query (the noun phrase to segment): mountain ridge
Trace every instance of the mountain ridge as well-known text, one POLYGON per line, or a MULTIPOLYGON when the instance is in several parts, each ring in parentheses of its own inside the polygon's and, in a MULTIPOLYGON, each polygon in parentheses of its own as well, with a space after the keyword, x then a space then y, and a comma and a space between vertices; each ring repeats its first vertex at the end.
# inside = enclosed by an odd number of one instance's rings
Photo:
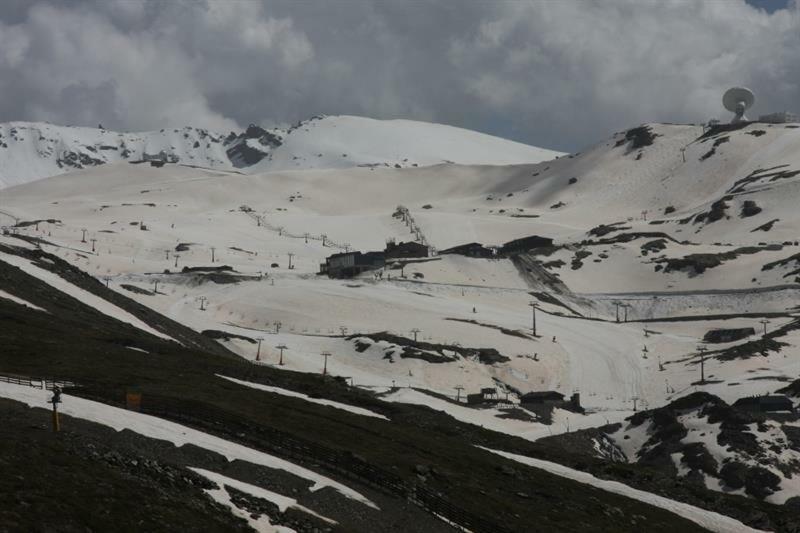
POLYGON ((266 129, 253 124, 241 132, 222 133, 189 126, 145 132, 120 132, 99 128, 61 126, 40 122, 10 122, 0 124, 0 189, 93 166, 126 161, 163 160, 218 170, 239 170, 251 172, 316 168, 385 167, 399 168, 443 163, 486 164, 506 164, 535 163, 562 155, 562 153, 530 146, 480 133, 444 125, 402 120, 379 120, 349 116, 316 116, 288 128, 266 129))

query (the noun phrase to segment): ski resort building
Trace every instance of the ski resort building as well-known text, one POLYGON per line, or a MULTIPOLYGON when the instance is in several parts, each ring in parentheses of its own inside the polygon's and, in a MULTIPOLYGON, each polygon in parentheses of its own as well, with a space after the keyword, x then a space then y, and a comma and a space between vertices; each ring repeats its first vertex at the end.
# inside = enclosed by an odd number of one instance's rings
POLYGON ((499 253, 502 255, 525 252, 537 248, 552 246, 553 244, 553 239, 535 235, 525 237, 513 240, 506 243, 500 248, 499 253))
POLYGON ((467 404, 471 406, 482 406, 502 408, 509 408, 514 406, 508 400, 507 398, 500 398, 497 389, 493 387, 480 388, 480 392, 472 394, 467 394, 467 404))
POLYGON ((574 393, 569 400, 565 399, 564 395, 556 391, 539 391, 537 392, 530 392, 520 396, 520 402, 521 406, 533 410, 537 407, 556 407, 582 413, 583 409, 580 405, 580 397, 579 393, 574 393))
POLYGON ((383 268, 385 264, 384 252, 365 252, 355 251, 351 252, 333 254, 326 259, 326 262, 320 265, 320 274, 325 274, 332 278, 348 278, 353 277, 365 271, 383 268))
POLYGON ((753 412, 792 412, 795 410, 792 402, 788 397, 780 395, 766 395, 764 396, 758 396, 741 398, 732 405, 736 408, 753 412))
POLYGON ((703 341, 709 343, 725 343, 737 341, 746 338, 755 334, 755 329, 751 327, 747 327, 743 328, 715 329, 707 332, 704 336, 703 341))
POLYGON ((143 153, 141 161, 144 162, 156 163, 157 166, 162 166, 166 163, 178 163, 181 159, 176 155, 162 150, 157 154, 153 154, 143 153))
POLYGON ((332 278, 350 278, 368 270, 377 270, 385 267, 386 263, 390 260, 405 258, 414 258, 429 257, 429 247, 416 242, 405 242, 397 243, 389 241, 384 251, 373 251, 363 252, 357 251, 333 254, 326 259, 325 263, 321 263, 319 274, 328 276, 332 278))
POLYGON ((775 124, 788 123, 793 123, 799 121, 797 114, 786 111, 778 112, 762 115, 758 119, 759 122, 771 123, 775 124))
POLYGON ((475 242, 457 246, 440 251, 439 254, 452 254, 480 258, 490 258, 495 256, 495 250, 491 248, 486 247, 479 243, 475 242))
POLYGON ((397 243, 391 240, 387 244, 385 250, 385 256, 386 260, 402 258, 417 258, 428 257, 430 252, 429 247, 423 244, 411 241, 397 243))

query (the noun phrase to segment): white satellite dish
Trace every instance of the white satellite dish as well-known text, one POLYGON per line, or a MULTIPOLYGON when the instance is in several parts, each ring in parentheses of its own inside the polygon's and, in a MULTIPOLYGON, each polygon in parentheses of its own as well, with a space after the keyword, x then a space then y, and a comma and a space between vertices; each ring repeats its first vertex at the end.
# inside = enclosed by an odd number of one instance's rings
POLYGON ((755 99, 755 95, 751 90, 743 87, 735 87, 727 90, 723 96, 722 102, 724 107, 735 114, 730 123, 738 123, 748 120, 744 114, 746 110, 753 106, 755 99))

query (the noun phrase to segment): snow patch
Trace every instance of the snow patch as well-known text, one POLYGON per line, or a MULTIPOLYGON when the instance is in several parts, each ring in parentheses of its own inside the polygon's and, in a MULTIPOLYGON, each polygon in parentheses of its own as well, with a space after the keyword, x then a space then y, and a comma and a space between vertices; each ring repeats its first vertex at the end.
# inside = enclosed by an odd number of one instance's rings
POLYGON ((388 421, 389 419, 385 416, 367 409, 354 406, 334 401, 317 398, 313 398, 305 394, 277 387, 271 386, 245 381, 230 377, 217 374, 217 376, 237 384, 264 391, 289 397, 298 398, 313 403, 331 407, 364 416, 379 418, 388 421))

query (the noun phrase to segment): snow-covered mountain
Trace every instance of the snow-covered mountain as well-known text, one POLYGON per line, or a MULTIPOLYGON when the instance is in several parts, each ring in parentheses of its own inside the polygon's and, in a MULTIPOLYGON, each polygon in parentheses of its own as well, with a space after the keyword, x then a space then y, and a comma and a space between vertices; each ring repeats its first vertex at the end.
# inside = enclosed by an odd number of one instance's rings
POLYGON ((689 290, 713 287, 720 289, 773 286, 793 282, 796 275, 797 229, 800 225, 800 213, 795 207, 800 191, 800 131, 796 124, 750 123, 704 130, 701 126, 657 124, 645 125, 617 134, 582 153, 539 164, 509 176, 492 195, 482 199, 482 207, 490 213, 508 215, 520 208, 538 215, 539 231, 567 245, 547 257, 548 268, 577 292, 598 292, 600 284, 609 292, 689 290))
MULTIPOLYGON (((620 132, 584 152, 534 163, 535 149, 497 140, 497 150, 480 135, 441 126, 330 116, 284 132, 257 128, 222 138, 199 130, 159 133, 163 142, 140 146, 134 158, 175 147, 208 146, 199 161, 161 166, 123 162, 87 168, 3 190, 0 222, 49 253, 101 279, 112 289, 197 331, 202 330, 245 359, 277 365, 277 346, 288 346, 281 369, 319 373, 322 352, 332 353, 325 369, 390 402, 425 405, 463 421, 534 441, 548 435, 621 423, 619 434, 608 435, 627 467, 647 467, 641 460, 651 445, 668 444, 667 467, 692 484, 700 478, 692 462, 701 444, 715 462, 705 473, 700 489, 734 491, 761 506, 762 493, 738 489, 734 463, 749 469, 759 457, 795 465, 772 488, 768 502, 795 502, 797 444, 786 445, 799 421, 745 425, 759 446, 751 453, 724 446, 729 434, 714 417, 743 397, 774 393, 800 373, 800 323, 797 318, 800 213, 795 208, 800 186, 800 132, 797 125, 752 123, 706 129, 695 125, 648 124, 620 132), (426 242, 434 256, 386 263, 382 277, 371 270, 346 281, 319 275, 320 263, 344 250, 382 250, 390 240, 426 242), (695 391, 714 396, 687 410, 672 404, 678 438, 662 439, 660 419, 630 418, 635 409, 663 408, 695 391), (521 400, 526 392, 580 393, 581 411, 560 402, 550 410, 527 408, 521 400), (485 388, 495 388, 510 404, 469 405, 460 400, 485 388), (532 235, 553 240, 551 245, 525 244, 532 235), (536 303, 536 336, 531 329, 531 299, 536 303), (270 340, 259 349, 258 337, 270 340)), ((0 259, 35 275, 30 266, 0 253, 0 259)), ((19 237, 0 235, 0 245, 18 246, 19 237)), ((25 300, 11 285, 0 286, 9 296, 25 300)))
POLYGON ((718 398, 706 393, 699 392, 682 398, 656 410, 637 413, 613 432, 598 440, 598 449, 605 449, 612 459, 676 470, 679 476, 692 478, 714 490, 745 495, 781 504, 790 498, 800 499, 797 477, 800 472, 800 451, 798 447, 796 426, 791 423, 783 424, 781 420, 765 420, 748 412, 734 409, 718 398), (613 448, 604 448, 607 442, 613 443, 613 448))
POLYGON ((446 162, 497 165, 532 163, 554 158, 562 154, 450 126, 403 120, 384 121, 352 116, 313 117, 288 129, 265 129, 252 125, 243 132, 225 134, 192 127, 174 128, 142 133, 125 133, 96 128, 57 126, 45 123, 15 122, 0 124, 0 188, 16 185, 43 178, 102 164, 160 158, 188 165, 224 170, 239 169, 248 172, 365 166, 394 168, 424 166, 446 162))

